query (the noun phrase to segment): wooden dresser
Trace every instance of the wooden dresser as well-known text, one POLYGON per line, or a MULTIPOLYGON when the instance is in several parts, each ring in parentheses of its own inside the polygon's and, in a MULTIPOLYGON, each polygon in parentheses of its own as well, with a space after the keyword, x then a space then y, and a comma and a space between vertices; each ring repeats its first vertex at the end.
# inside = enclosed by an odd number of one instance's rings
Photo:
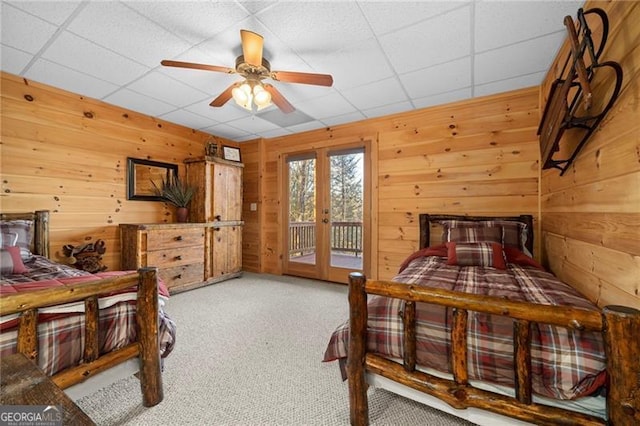
POLYGON ((189 207, 189 217, 194 223, 148 224, 121 224, 121 269, 136 269, 148 266, 158 267, 160 277, 165 281, 171 293, 190 289, 239 276, 242 268, 242 231, 243 223, 241 219, 242 205, 242 180, 243 164, 214 157, 189 158, 184 161, 186 170, 186 183, 197 188, 189 207))
POLYGON ((241 272, 241 221, 228 221, 223 224, 219 223, 126 224, 120 224, 121 256, 121 268, 127 270, 150 266, 158 267, 160 276, 172 293, 187 290, 238 276, 241 272))

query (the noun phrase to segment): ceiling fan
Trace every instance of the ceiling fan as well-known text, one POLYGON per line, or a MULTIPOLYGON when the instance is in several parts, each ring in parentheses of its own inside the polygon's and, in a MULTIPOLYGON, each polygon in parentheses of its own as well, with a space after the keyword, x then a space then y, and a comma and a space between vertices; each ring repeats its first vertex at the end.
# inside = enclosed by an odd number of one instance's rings
POLYGON ((332 75, 286 71, 272 71, 269 61, 263 57, 263 36, 248 30, 240 30, 243 54, 237 57, 235 68, 169 60, 162 60, 160 64, 167 66, 196 69, 234 74, 238 74, 245 79, 232 84, 209 104, 214 107, 221 107, 233 97, 237 104, 252 111, 252 102, 256 105, 258 110, 268 106, 273 102, 283 113, 292 113, 295 109, 273 85, 261 81, 268 78, 276 81, 332 87, 333 81, 332 75))

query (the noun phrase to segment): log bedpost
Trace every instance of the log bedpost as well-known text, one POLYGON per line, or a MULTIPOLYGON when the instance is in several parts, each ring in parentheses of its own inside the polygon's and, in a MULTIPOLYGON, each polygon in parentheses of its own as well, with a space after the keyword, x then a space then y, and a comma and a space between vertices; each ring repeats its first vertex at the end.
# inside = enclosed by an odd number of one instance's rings
POLYGON ((138 287, 137 312, 136 319, 138 332, 141 388, 143 397, 143 406, 150 407, 156 405, 163 400, 163 391, 160 360, 159 341, 159 313, 157 268, 153 267, 139 269, 140 277, 138 287))
POLYGON ((610 385, 607 394, 607 401, 609 424, 619 426, 640 424, 640 310, 624 306, 605 306, 603 310, 604 336, 606 345, 607 367, 610 385))
POLYGON ((366 278, 362 273, 349 273, 350 336, 349 341, 347 365, 351 425, 363 426, 368 425, 368 411, 367 388, 365 373, 366 340, 367 328, 367 296, 365 290, 366 278))

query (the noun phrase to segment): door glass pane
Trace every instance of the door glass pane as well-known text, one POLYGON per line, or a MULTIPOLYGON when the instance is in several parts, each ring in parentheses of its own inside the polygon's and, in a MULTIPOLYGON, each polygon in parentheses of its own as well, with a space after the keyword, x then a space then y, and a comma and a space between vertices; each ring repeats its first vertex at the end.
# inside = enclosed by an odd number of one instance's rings
POLYGON ((363 166, 364 152, 351 152, 345 153, 330 154, 330 216, 331 229, 330 233, 331 251, 331 266, 361 270, 363 255, 363 198, 364 194, 363 175, 363 166))
POLYGON ((315 170, 316 164, 315 158, 294 160, 288 162, 289 174, 289 261, 316 264, 316 222, 315 218, 316 204, 315 170))

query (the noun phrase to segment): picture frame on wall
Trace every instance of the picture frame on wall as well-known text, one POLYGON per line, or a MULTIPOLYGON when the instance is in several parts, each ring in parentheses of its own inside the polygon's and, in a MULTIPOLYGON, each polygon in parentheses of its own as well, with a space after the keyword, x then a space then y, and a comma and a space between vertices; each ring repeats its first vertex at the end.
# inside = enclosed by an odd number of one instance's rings
POLYGON ((241 160, 240 149, 236 147, 227 146, 223 146, 222 149, 223 158, 226 160, 238 162, 242 161, 241 160))

